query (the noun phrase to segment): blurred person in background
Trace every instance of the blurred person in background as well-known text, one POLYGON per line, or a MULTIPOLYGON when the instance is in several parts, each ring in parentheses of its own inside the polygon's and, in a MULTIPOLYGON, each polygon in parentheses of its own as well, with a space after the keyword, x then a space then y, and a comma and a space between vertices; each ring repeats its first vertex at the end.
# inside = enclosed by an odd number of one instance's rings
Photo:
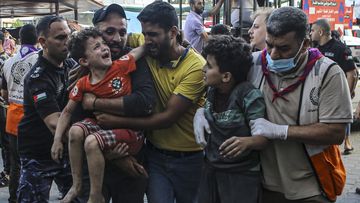
POLYGON ((253 23, 251 27, 248 31, 248 33, 250 37, 250 45, 252 46, 253 50, 253 51, 257 51, 262 50, 266 47, 266 40, 265 42, 266 34, 266 23, 273 9, 271 8, 264 7, 259 9, 256 12, 251 15, 251 19, 253 20, 253 23))
POLYGON ((16 193, 18 188, 20 168, 20 159, 17 150, 17 145, 18 125, 24 113, 23 110, 23 102, 24 78, 25 76, 36 62, 38 58, 37 49, 35 46, 37 42, 37 38, 35 26, 28 24, 20 28, 20 33, 21 47, 17 53, 6 61, 3 67, 2 85, 1 94, 6 102, 9 106, 7 111, 6 124, 6 132, 9 136, 10 164, 9 201, 9 203, 17 203, 17 198, 16 193))
MULTIPOLYGON (((342 69, 346 76, 347 82, 349 86, 351 98, 354 98, 355 94, 355 89, 358 78, 358 74, 356 66, 353 59, 351 50, 344 44, 340 41, 336 39, 332 38, 330 24, 327 19, 319 19, 312 24, 310 35, 311 35, 311 39, 316 48, 325 56, 331 59, 337 63, 342 69)), ((347 124, 345 135, 344 150, 343 154, 346 155, 350 154, 354 149, 351 144, 349 138, 350 133, 351 135, 351 123, 347 124)))

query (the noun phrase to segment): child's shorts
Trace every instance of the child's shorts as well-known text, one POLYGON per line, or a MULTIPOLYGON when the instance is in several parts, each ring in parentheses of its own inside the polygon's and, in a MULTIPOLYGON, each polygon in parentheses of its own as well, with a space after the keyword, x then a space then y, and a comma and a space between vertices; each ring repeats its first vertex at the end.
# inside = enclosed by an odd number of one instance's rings
POLYGON ((101 150, 104 151, 114 148, 118 143, 126 143, 129 147, 128 151, 130 155, 134 155, 138 153, 143 145, 144 137, 142 131, 135 131, 128 129, 118 129, 104 130, 97 124, 95 120, 87 118, 72 125, 77 126, 83 129, 85 137, 91 134, 94 135, 98 142, 101 150))

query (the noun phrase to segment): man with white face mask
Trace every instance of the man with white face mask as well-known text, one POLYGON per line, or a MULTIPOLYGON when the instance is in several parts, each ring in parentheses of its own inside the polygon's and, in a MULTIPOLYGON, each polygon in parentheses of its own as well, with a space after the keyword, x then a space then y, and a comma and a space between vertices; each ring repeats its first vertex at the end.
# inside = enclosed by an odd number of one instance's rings
MULTIPOLYGON (((263 171, 263 186, 264 190, 262 202, 334 202, 337 196, 341 194, 345 181, 345 170, 341 160, 340 153, 337 145, 344 140, 345 124, 352 121, 352 111, 349 90, 345 76, 339 66, 331 60, 325 57, 316 49, 309 48, 310 41, 307 36, 309 26, 306 14, 300 9, 293 7, 283 7, 273 11, 269 18, 267 23, 266 50, 254 53, 254 65, 252 73, 248 78, 255 86, 260 88, 263 92, 267 110, 267 119, 257 119, 249 122, 253 136, 264 136, 270 140, 270 144, 260 153, 260 157, 263 171)), ((195 135, 200 139, 207 122, 202 116, 201 108, 194 117, 195 135)), ((237 149, 237 145, 230 145, 221 153, 225 155, 237 149)))

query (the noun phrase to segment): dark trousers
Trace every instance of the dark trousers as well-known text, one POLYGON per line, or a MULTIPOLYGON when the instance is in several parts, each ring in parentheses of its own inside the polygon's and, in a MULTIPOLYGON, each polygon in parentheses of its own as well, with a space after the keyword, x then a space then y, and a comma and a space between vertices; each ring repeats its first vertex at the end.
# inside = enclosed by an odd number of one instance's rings
MULTIPOLYGON (((65 156, 60 164, 55 162, 52 160, 40 160, 24 157, 20 157, 21 165, 19 186, 18 189, 18 203, 41 203, 49 201, 49 194, 52 183, 56 177, 58 179, 57 183, 60 191, 65 195, 72 185, 72 179, 68 156, 64 155, 65 156)), ((87 198, 78 197, 72 202, 77 203, 87 202, 87 198)))
POLYGON ((200 184, 199 191, 199 203, 259 203, 261 199, 262 188, 261 185, 261 176, 260 171, 227 172, 223 169, 221 171, 210 166, 207 162, 203 167, 200 184))
POLYGON ((17 196, 16 194, 19 183, 20 169, 20 159, 18 154, 17 145, 17 136, 11 135, 9 135, 9 141, 10 161, 10 173, 9 192, 10 196, 9 199, 9 203, 16 203, 17 201, 17 196))
POLYGON ((9 137, 5 131, 6 121, 6 110, 1 107, 0 108, 0 139, 1 153, 3 161, 3 165, 5 173, 8 174, 10 173, 10 161, 9 142, 9 137))
MULTIPOLYGON (((138 178, 132 177, 126 174, 121 173, 117 167, 110 162, 112 161, 107 161, 105 167, 103 187, 103 193, 105 200, 105 202, 109 203, 111 198, 112 203, 144 203, 144 196, 146 189, 148 180, 145 178, 138 178)), ((144 151, 142 149, 136 156, 137 160, 141 165, 143 163, 144 155, 144 151)))
MULTIPOLYGON (((315 196, 297 200, 290 200, 286 199, 283 193, 268 190, 263 188, 262 203, 330 203, 324 196, 320 195, 315 196)), ((301 190, 301 189, 302 188, 298 189, 301 190)))

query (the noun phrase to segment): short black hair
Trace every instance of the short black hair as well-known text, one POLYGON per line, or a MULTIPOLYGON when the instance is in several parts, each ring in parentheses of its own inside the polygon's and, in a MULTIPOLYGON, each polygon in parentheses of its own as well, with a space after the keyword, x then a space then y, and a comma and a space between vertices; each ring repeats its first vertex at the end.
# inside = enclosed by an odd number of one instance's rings
POLYGON ((22 26, 19 32, 19 36, 21 41, 21 44, 25 44, 34 45, 37 43, 37 37, 36 30, 35 26, 31 24, 27 24, 27 25, 22 26))
POLYGON ((4 34, 1 30, 0 32, 0 37, 1 45, 3 45, 5 37, 4 38, 4 34))
POLYGON ((231 35, 230 31, 227 25, 221 24, 218 24, 214 25, 211 29, 210 34, 213 35, 231 35))
POLYGON ((320 27, 328 37, 329 36, 331 35, 331 27, 329 21, 326 19, 320 19, 316 20, 313 24, 314 25, 316 25, 320 27))
POLYGON ((46 38, 49 32, 50 27, 52 23, 57 22, 65 21, 65 19, 59 16, 49 15, 47 16, 45 16, 40 19, 36 26, 36 32, 37 36, 38 36, 44 35, 46 38))
POLYGON ((290 32, 294 32, 296 33, 296 37, 299 42, 306 38, 309 32, 309 27, 308 18, 306 14, 301 9, 294 7, 280 7, 282 8, 275 9, 270 15, 266 25, 267 27, 267 33, 275 37, 278 37, 286 34, 290 32))
POLYGON ((75 33, 72 35, 68 44, 68 48, 70 53, 70 57, 77 61, 78 62, 80 58, 84 58, 85 56, 86 47, 86 43, 89 38, 93 38, 102 37, 102 35, 100 31, 96 28, 92 27, 93 28, 87 28, 79 32, 75 33))
POLYGON ((244 39, 228 35, 216 35, 211 37, 210 37, 208 42, 203 50, 203 54, 206 58, 207 55, 212 55, 215 57, 217 65, 219 66, 219 71, 222 73, 226 72, 230 72, 233 76, 236 82, 237 83, 244 82, 247 78, 248 73, 253 63, 252 50, 250 45, 246 43, 244 39))
POLYGON ((156 24, 158 25, 166 31, 170 30, 173 26, 178 26, 178 19, 175 8, 173 6, 166 2, 158 1, 154 1, 154 2, 146 6, 140 13, 137 17, 140 22, 147 23, 156 24))

